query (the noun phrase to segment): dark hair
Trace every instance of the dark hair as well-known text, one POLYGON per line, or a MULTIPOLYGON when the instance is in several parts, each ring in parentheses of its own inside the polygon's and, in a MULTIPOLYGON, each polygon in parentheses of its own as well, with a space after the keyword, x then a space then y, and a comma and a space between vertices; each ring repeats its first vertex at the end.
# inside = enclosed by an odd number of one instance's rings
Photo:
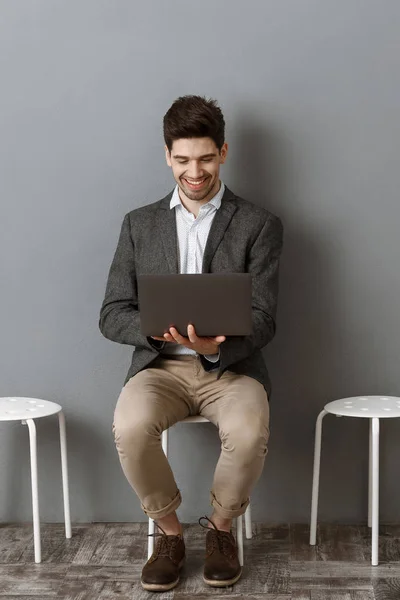
POLYGON ((225 123, 222 111, 215 100, 193 95, 186 95, 175 100, 165 115, 163 121, 163 127, 164 139, 169 151, 171 151, 173 142, 178 139, 185 138, 191 138, 210 137, 215 143, 220 151, 225 141, 225 123))

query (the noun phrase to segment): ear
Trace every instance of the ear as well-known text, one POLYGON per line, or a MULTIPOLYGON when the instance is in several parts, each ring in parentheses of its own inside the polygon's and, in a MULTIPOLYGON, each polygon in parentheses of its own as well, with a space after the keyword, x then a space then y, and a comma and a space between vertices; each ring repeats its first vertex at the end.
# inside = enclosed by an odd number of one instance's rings
POLYGON ((168 166, 171 167, 172 167, 171 159, 171 155, 169 150, 167 146, 165 144, 164 148, 165 148, 166 161, 168 166))
POLYGON ((228 144, 226 143, 224 143, 221 149, 220 154, 220 164, 224 164, 226 160, 228 152, 228 144))

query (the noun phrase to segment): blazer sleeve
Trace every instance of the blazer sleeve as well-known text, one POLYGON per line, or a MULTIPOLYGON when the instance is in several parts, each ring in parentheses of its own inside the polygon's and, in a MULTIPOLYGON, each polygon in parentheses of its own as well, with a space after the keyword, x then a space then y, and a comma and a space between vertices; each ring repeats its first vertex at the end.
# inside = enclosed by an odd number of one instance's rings
MULTIPOLYGON (((249 252, 246 271, 252 275, 252 334, 248 336, 227 336, 226 340, 219 346, 220 352, 220 371, 224 371, 231 365, 245 359, 251 355, 256 348, 261 349, 273 339, 276 329, 276 317, 279 282, 279 263, 283 245, 283 226, 280 218, 270 214, 249 252)), ((202 363, 205 370, 210 370, 210 364, 202 359, 202 363)))
POLYGON ((128 212, 124 217, 116 250, 109 271, 104 300, 100 309, 99 328, 104 337, 118 343, 144 347, 151 350, 159 351, 164 347, 165 343, 142 335, 140 331, 140 316, 138 308, 137 283, 135 266, 134 245, 131 235, 130 217, 128 212))

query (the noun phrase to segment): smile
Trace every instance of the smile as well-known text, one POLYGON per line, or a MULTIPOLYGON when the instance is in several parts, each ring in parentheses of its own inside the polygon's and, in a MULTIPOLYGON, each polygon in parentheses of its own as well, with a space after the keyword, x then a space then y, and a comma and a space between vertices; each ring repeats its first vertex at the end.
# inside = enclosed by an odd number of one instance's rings
POLYGON ((190 187, 194 189, 199 188, 204 184, 207 178, 205 176, 204 178, 196 180, 192 180, 187 178, 184 178, 184 180, 189 186, 190 187))

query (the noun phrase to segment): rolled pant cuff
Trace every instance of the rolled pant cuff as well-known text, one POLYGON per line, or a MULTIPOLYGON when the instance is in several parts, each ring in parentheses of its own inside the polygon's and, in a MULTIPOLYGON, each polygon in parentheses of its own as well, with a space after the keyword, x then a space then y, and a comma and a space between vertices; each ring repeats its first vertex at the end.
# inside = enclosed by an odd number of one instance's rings
POLYGON ((155 520, 162 518, 173 512, 178 508, 182 501, 181 495, 179 489, 177 494, 169 504, 165 507, 156 511, 148 510, 142 503, 142 509, 147 516, 155 520))
POLYGON ((245 513, 250 501, 248 498, 238 509, 228 509, 221 506, 218 502, 213 492, 211 490, 211 504, 218 515, 222 518, 227 519, 231 519, 236 518, 245 513))

